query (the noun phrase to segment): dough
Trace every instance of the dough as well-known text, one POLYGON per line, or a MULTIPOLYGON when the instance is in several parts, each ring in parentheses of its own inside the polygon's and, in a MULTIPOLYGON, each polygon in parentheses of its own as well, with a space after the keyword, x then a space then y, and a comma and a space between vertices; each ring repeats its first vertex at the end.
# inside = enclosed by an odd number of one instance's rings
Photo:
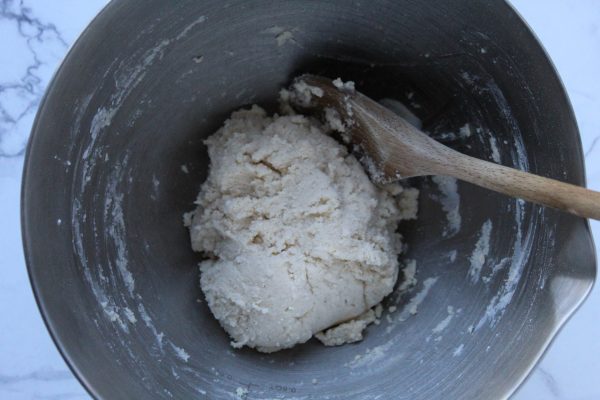
POLYGON ((374 322, 379 323, 378 319, 381 317, 382 311, 382 307, 380 303, 374 309, 370 309, 361 315, 352 320, 340 324, 325 331, 316 333, 314 336, 327 346, 334 346, 349 343, 357 342, 363 339, 363 330, 370 324, 374 322))
POLYGON ((206 255, 207 259, 200 264, 201 276, 200 283, 211 311, 233 340, 232 347, 250 346, 264 352, 272 352, 306 342, 315 334, 341 323, 340 328, 316 335, 326 344, 335 345, 362 339, 362 330, 375 319, 371 309, 392 291, 398 275, 398 256, 404 247, 396 230, 399 220, 416 217, 416 189, 404 189, 397 184, 378 187, 372 183, 355 157, 326 133, 327 128, 316 120, 300 115, 270 116, 257 105, 250 109, 234 112, 221 129, 206 140, 211 163, 209 173, 196 201, 197 209, 185 215, 185 223, 190 229, 192 249, 206 255))

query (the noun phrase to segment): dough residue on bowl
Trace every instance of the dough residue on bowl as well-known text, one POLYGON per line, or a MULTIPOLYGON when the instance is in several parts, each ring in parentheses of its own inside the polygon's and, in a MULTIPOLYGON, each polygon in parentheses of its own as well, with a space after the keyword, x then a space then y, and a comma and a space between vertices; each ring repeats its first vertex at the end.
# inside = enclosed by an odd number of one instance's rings
POLYGON ((257 105, 234 112, 221 128, 206 140, 211 163, 209 174, 198 195, 196 210, 185 215, 185 224, 190 229, 192 249, 205 254, 207 259, 201 262, 201 286, 211 311, 231 337, 233 347, 249 346, 264 352, 272 352, 306 342, 314 335, 327 345, 337 345, 362 339, 362 333, 366 326, 377 319, 374 309, 392 291, 399 272, 398 256, 404 248, 396 226, 401 220, 416 218, 418 190, 393 184, 375 186, 356 158, 342 145, 327 134, 330 126, 303 115, 270 116, 257 105))

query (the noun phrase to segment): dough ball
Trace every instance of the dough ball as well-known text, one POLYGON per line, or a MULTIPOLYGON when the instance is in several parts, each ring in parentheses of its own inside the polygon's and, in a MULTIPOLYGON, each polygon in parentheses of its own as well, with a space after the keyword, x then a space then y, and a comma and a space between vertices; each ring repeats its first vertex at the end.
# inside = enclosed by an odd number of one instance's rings
MULTIPOLYGON (((196 201, 198 208, 186 217, 193 250, 205 253, 208 259, 201 263, 201 286, 211 311, 231 337, 233 347, 249 346, 264 352, 272 352, 305 342, 318 332, 360 316, 375 306, 392 291, 398 275, 398 256, 402 250, 401 236, 395 231, 401 218, 412 217, 413 190, 403 201, 401 185, 378 187, 371 182, 360 164, 343 146, 327 135, 326 129, 317 121, 301 115, 269 116, 257 105, 250 109, 234 112, 221 129, 206 140, 211 163, 209 173, 196 201)), ((346 334, 349 341, 358 339, 367 323, 350 324, 337 332, 334 344, 343 343, 346 334)))

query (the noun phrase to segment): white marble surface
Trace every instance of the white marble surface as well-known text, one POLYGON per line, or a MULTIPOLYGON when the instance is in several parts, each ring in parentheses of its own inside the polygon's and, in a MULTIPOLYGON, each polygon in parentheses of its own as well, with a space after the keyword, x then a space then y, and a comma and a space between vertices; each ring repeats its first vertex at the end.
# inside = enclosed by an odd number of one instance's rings
MULTIPOLYGON (((85 399, 90 398, 70 372, 54 346, 43 324, 31 291, 24 263, 20 236, 19 205, 20 183, 24 148, 39 100, 56 67, 78 35, 107 0, 0 0, 0 399, 85 399)), ((600 0, 512 0, 515 6, 530 24, 550 54, 565 84, 577 116, 586 157, 588 187, 600 191, 600 16, 600 0)), ((600 289, 596 288, 587 301, 562 331, 530 378, 514 397, 518 400, 558 399, 581 400, 600 399, 600 322, 600 289)), ((595 236, 600 242, 600 222, 591 222, 595 236)))

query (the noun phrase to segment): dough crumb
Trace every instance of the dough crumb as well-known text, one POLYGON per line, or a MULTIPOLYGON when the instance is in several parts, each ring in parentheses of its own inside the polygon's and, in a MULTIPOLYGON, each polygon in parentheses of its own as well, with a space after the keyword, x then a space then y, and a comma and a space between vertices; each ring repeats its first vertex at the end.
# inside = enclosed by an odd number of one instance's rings
POLYGON ((402 195, 398 196, 398 205, 403 220, 412 220, 417 219, 418 211, 418 202, 419 190, 415 188, 408 188, 404 189, 402 195))
POLYGON ((318 87, 309 85, 303 80, 298 80, 293 83, 292 87, 293 91, 291 92, 284 89, 279 93, 282 93, 282 101, 289 101, 291 98, 295 104, 306 107, 310 106, 313 96, 319 97, 323 97, 324 93, 322 89, 318 87))
POLYGON ((340 324, 323 332, 316 333, 315 337, 327 346, 334 346, 361 341, 363 338, 363 332, 368 325, 376 321, 376 316, 374 310, 368 310, 368 311, 356 318, 348 322, 340 324))
POLYGON ((286 31, 279 33, 276 37, 276 41, 278 46, 280 47, 284 45, 289 42, 293 42, 294 41, 294 37, 292 32, 288 31, 286 31))
POLYGON ((248 389, 243 387, 238 387, 236 390, 236 395, 238 399, 243 399, 248 393, 248 389))
POLYGON ((417 261, 412 259, 410 260, 405 260, 405 265, 402 270, 404 279, 399 286, 397 292, 401 294, 417 284, 416 273, 417 261))
POLYGON ((346 91, 351 93, 355 91, 355 84, 353 81, 349 81, 343 82, 339 77, 332 81, 332 82, 336 88, 346 91))
POLYGON ((466 123, 465 125, 459 128, 459 132, 458 136, 463 139, 465 139, 471 137, 472 135, 473 130, 471 125, 470 123, 466 123))
POLYGON ((338 111, 333 108, 327 107, 325 110, 325 121, 329 126, 332 130, 337 131, 342 133, 346 132, 347 128, 345 124, 339 114, 338 111))

